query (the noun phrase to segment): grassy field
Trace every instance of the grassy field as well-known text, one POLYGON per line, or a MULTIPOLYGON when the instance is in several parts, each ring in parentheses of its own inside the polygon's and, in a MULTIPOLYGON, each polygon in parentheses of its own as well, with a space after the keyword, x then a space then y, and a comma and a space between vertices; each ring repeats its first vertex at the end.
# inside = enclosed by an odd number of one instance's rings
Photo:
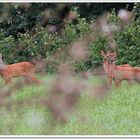
MULTIPOLYGON (((30 106, 29 105, 22 107, 20 105, 18 109, 14 108, 10 110, 1 109, 0 114, 0 134, 3 135, 135 135, 140 135, 140 88, 139 84, 135 83, 131 86, 128 85, 127 82, 123 82, 121 88, 117 89, 114 86, 112 91, 104 98, 99 100, 94 100, 90 98, 88 94, 83 94, 80 99, 75 110, 69 117, 68 123, 64 124, 59 123, 54 121, 50 113, 47 108, 36 105, 30 106)), ((40 80, 44 81, 45 85, 37 86, 33 85, 29 86, 17 91, 14 95, 9 98, 12 100, 20 100, 28 98, 33 95, 37 95, 44 96, 47 92, 49 88, 49 83, 54 76, 47 75, 42 77, 38 76, 40 80)), ((88 80, 91 84, 95 84, 99 82, 98 77, 92 77, 88 80)), ((4 81, 0 80, 2 86, 3 82, 4 81)))

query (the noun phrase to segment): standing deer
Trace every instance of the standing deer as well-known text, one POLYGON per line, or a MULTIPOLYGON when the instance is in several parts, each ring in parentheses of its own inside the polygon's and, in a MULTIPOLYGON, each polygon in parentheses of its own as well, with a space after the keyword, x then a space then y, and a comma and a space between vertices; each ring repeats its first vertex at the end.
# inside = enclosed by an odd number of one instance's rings
POLYGON ((11 79, 14 77, 23 77, 27 79, 25 80, 32 82, 36 84, 38 84, 41 82, 35 78, 35 71, 36 71, 35 67, 32 63, 28 62, 21 62, 13 64, 8 65, 4 64, 3 60, 2 59, 2 54, 0 54, 0 74, 1 76, 4 80, 6 85, 10 83, 11 83, 11 79))
MULTIPOLYGON (((112 65, 111 62, 117 67, 115 68, 125 68, 129 67, 127 68, 132 67, 128 64, 120 65, 115 65, 115 62, 116 54, 111 52, 110 50, 106 52, 108 53, 105 53, 102 49, 101 51, 101 55, 103 58, 103 62, 104 60, 103 65, 105 73, 107 76, 109 80, 109 85, 112 85, 112 80, 115 80, 115 76, 113 72, 115 72, 112 70, 114 70, 112 65)), ((115 83, 116 85, 116 82, 115 83)))
POLYGON ((121 81, 126 80, 127 80, 130 84, 132 80, 134 80, 140 83, 140 68, 138 67, 131 67, 131 66, 127 64, 122 66, 120 64, 119 66, 115 64, 116 53, 114 52, 115 53, 108 52, 107 56, 108 68, 109 68, 108 70, 108 74, 112 76, 115 80, 115 84, 117 87, 120 86, 121 81))

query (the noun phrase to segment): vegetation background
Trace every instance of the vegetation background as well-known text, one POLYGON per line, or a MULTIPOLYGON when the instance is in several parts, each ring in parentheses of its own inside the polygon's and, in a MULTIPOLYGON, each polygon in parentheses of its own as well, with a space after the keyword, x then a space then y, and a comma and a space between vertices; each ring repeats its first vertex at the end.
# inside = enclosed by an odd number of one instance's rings
MULTIPOLYGON (((123 64, 127 63, 133 66, 139 66, 140 62, 139 55, 140 49, 139 36, 140 34, 139 3, 24 3, 20 4, 16 3, 12 4, 6 3, 1 3, 0 6, 1 17, 0 24, 0 50, 3 54, 4 60, 7 63, 13 63, 23 61, 30 61, 36 57, 41 57, 45 60, 46 66, 46 71, 51 73, 56 71, 57 65, 61 64, 64 60, 66 62, 65 55, 62 56, 62 50, 60 54, 60 50, 70 49, 69 48, 74 41, 82 38, 88 33, 92 32, 91 27, 92 23, 100 16, 108 12, 110 21, 117 25, 119 20, 118 16, 118 10, 125 9, 132 12, 134 20, 122 30, 114 34, 114 38, 117 43, 118 49, 118 56, 116 62, 118 64, 123 64), (60 59, 53 59, 52 56, 56 56, 60 59)), ((105 49, 108 44, 105 37, 100 37, 95 41, 88 43, 89 55, 87 59, 83 61, 77 62, 73 64, 73 68, 77 71, 81 71, 89 69, 93 69, 101 65, 102 61, 100 57, 100 50, 105 49)))

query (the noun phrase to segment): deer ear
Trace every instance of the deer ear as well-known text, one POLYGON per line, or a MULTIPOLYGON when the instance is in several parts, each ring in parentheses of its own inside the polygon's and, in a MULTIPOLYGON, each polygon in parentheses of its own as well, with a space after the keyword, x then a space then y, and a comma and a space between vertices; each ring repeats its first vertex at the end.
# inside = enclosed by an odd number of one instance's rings
POLYGON ((105 55, 105 53, 102 49, 100 54, 102 55, 100 56, 103 56, 105 55))

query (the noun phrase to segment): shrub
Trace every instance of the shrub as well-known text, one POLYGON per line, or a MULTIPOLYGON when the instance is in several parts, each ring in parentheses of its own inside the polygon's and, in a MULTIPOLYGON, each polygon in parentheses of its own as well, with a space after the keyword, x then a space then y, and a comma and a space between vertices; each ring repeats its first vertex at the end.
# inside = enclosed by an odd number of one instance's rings
MULTIPOLYGON (((27 33, 18 35, 18 40, 16 40, 11 36, 5 38, 3 32, 4 31, 0 31, 0 52, 3 53, 4 61, 7 63, 13 63, 21 61, 29 61, 33 58, 40 55, 48 62, 46 68, 48 73, 49 72, 56 72, 58 66, 62 63, 72 63, 69 61, 73 61, 70 57, 70 53, 66 53, 70 48, 70 47, 73 43, 74 42, 81 39, 82 37, 86 36, 86 34, 91 32, 90 24, 83 18, 78 18, 76 23, 67 23, 64 28, 61 35, 59 35, 56 33, 52 34, 48 34, 47 29, 42 27, 40 31, 38 31, 35 35, 31 35, 27 33)), ((127 63, 133 66, 139 66, 140 64, 139 54, 140 50, 140 43, 139 39, 140 33, 140 26, 138 21, 137 20, 132 22, 128 25, 124 27, 121 31, 114 33, 113 36, 117 44, 118 57, 117 58, 116 63, 118 64, 122 64, 127 63)), ((87 59, 79 61, 75 61, 72 65, 74 70, 77 71, 81 71, 89 69, 93 69, 97 67, 102 66, 102 59, 100 55, 101 48, 102 49, 107 50, 107 41, 105 37, 101 36, 94 42, 89 44, 88 49, 89 49, 89 53, 87 59)), ((117 16, 117 14, 113 10, 109 15, 108 17, 110 22, 117 25, 120 21, 120 20, 117 16)))
POLYGON ((133 66, 140 66, 140 62, 139 58, 140 54, 139 51, 140 53, 140 43, 139 39, 140 33, 140 25, 133 23, 127 27, 122 31, 119 33, 115 34, 115 39, 118 45, 118 53, 117 62, 118 64, 122 64, 127 63, 133 66))
MULTIPOLYGON (((1 30, 0 35, 0 52, 3 53, 4 61, 7 63, 13 63, 23 61, 29 61, 33 59, 35 57, 40 55, 47 60, 57 52, 58 52, 64 48, 69 48, 73 42, 80 38, 90 30, 90 26, 89 25, 83 17, 82 19, 78 19, 78 24, 69 23, 67 24, 66 25, 61 36, 56 33, 52 34, 48 34, 47 29, 42 27, 40 31, 39 31, 34 35, 33 36, 27 33, 23 34, 18 34, 18 40, 16 40, 11 36, 5 38, 3 33, 1 30)), ((57 60, 54 61, 56 61, 55 64, 60 64, 66 60, 66 55, 62 56, 59 56, 61 57, 57 60)), ((52 70, 53 66, 47 66, 47 70, 52 72, 56 70, 52 70), (49 69, 50 67, 50 71, 49 69)), ((50 63, 49 63, 50 65, 52 64, 50 63)))

